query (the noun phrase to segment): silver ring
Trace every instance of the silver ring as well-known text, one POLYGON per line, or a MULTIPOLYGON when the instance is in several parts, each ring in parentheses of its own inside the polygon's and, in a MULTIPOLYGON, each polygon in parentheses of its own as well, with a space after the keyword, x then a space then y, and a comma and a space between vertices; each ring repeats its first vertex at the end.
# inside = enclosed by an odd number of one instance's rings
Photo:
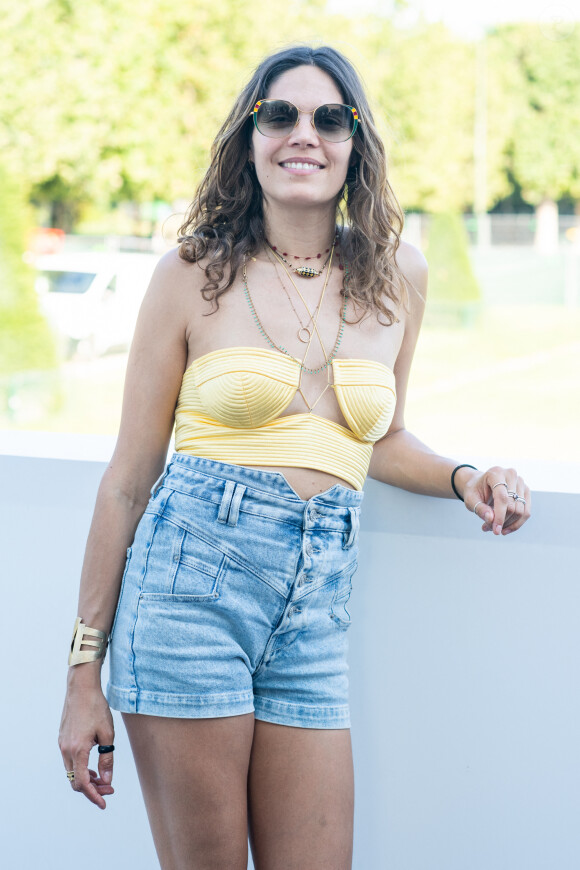
POLYGON ((500 485, 504 485, 508 490, 508 486, 506 482, 498 482, 492 486, 492 491, 496 486, 500 485))
POLYGON ((507 494, 515 500, 517 500, 518 497, 517 492, 513 491, 510 491, 509 488, 507 494))
POLYGON ((473 511, 476 515, 476 512, 478 505, 484 503, 484 502, 480 500, 480 501, 477 502, 473 509, 473 511))

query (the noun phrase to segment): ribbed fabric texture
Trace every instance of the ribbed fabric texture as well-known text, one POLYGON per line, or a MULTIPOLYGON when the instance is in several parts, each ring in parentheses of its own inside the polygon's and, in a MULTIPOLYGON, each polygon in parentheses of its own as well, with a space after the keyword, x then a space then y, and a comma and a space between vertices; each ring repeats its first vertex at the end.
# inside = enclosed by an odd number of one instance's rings
POLYGON ((203 457, 243 465, 281 466, 314 468, 344 479, 360 491, 368 472, 373 443, 385 434, 393 417, 396 401, 394 373, 385 366, 374 361, 337 359, 333 360, 334 388, 338 403, 350 429, 311 412, 280 416, 292 400, 299 385, 300 362, 268 348, 234 347, 210 352, 194 361, 185 372, 175 412, 175 450, 203 457))

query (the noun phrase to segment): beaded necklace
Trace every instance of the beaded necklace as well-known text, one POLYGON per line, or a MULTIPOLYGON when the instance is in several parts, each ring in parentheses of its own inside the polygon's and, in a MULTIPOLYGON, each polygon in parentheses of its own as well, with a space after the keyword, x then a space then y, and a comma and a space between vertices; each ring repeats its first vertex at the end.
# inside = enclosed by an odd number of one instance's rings
POLYGON ((307 278, 319 277, 322 273, 327 264, 330 257, 330 253, 333 249, 338 238, 338 233, 336 230, 332 245, 323 252, 329 254, 319 270, 309 266, 294 266, 285 258, 291 256, 296 260, 301 259, 310 260, 317 259, 321 259, 322 255, 320 252, 314 257, 301 257, 298 255, 291 255, 286 252, 281 253, 278 248, 270 243, 267 238, 265 240, 267 245, 274 254, 279 258, 296 274, 300 277, 307 278))

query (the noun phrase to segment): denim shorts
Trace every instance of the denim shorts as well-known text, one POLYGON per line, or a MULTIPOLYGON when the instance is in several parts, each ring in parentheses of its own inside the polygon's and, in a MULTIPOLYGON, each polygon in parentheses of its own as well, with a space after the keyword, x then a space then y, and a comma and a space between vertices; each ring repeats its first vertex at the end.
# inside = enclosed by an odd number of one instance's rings
POLYGON ((347 649, 350 615, 347 608, 357 563, 360 510, 363 494, 340 484, 303 501, 278 471, 263 471, 175 452, 152 492, 129 549, 110 641, 110 676, 106 695, 112 708, 126 712, 173 717, 196 718, 222 717, 254 712, 256 718, 285 725, 314 728, 349 728, 347 649))

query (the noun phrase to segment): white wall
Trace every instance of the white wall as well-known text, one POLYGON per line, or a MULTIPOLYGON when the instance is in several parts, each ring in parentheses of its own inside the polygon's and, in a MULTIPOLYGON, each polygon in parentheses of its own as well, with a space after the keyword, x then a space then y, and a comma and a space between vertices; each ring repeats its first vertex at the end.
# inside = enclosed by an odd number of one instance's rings
MULTIPOLYGON (((578 668, 580 657, 579 534, 580 494, 536 492, 533 519, 518 534, 499 539, 481 533, 478 522, 456 501, 422 498, 369 481, 365 487, 360 564, 351 605, 351 693, 356 779, 355 870, 576 870, 580 865, 580 778, 578 668)), ((12 870, 94 870, 158 868, 123 723, 117 713, 115 793, 104 813, 69 789, 56 741, 65 685, 67 649, 75 613, 80 565, 103 462, 0 455, 0 545, 3 714, 0 718, 2 793, 3 865, 12 870)))

